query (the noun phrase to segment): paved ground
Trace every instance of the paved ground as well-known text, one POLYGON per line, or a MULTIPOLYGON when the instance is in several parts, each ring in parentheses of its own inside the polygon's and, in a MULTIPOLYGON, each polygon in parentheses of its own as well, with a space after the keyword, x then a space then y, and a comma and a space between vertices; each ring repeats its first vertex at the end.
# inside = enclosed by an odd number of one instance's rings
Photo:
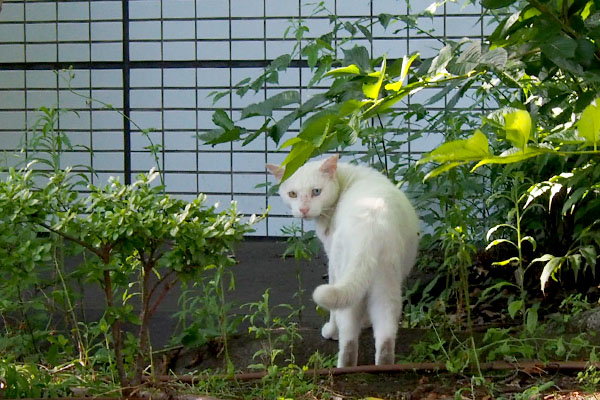
MULTIPOLYGON (((238 264, 232 267, 235 278, 235 290, 228 292, 226 298, 235 304, 240 305, 261 300, 263 294, 266 289, 270 289, 270 302, 272 306, 279 304, 291 304, 295 306, 299 305, 299 299, 295 296, 300 287, 305 290, 302 302, 305 307, 301 321, 302 326, 308 328, 319 328, 324 321, 323 317, 318 315, 311 299, 312 291, 318 284, 326 282, 325 275, 327 270, 326 257, 322 254, 310 261, 297 261, 292 258, 283 259, 282 255, 286 247, 282 239, 249 237, 237 247, 236 254, 238 264), (298 280, 300 276, 301 287, 298 280)), ((173 288, 162 302, 151 323, 151 335, 154 346, 159 347, 164 345, 168 342, 176 323, 174 315, 179 309, 178 302, 180 292, 177 288, 173 288)), ((94 320, 100 317, 104 306, 104 296, 99 289, 85 286, 84 291, 86 321, 94 320)))

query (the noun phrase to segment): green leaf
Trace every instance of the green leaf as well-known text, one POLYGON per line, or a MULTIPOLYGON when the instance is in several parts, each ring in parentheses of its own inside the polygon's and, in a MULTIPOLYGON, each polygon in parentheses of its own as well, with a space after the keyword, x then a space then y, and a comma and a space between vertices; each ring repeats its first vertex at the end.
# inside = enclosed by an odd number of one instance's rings
POLYGON ((324 110, 307 119, 303 125, 299 134, 298 133, 298 138, 310 142, 317 147, 321 145, 332 130, 334 126, 339 120, 339 116, 331 110, 324 110))
POLYGON ((404 81, 405 80, 411 65, 414 61, 419 55, 419 53, 416 53, 408 59, 406 55, 403 58, 400 77, 398 81, 385 85, 385 90, 395 91, 399 91, 403 85, 404 81))
POLYGON ((451 162, 442 165, 438 167, 427 173, 423 179, 424 182, 431 178, 435 177, 456 167, 460 165, 464 164, 464 162, 451 162))
POLYGON ((511 151, 503 153, 503 155, 485 158, 480 161, 472 168, 471 172, 475 171, 480 167, 487 164, 507 164, 514 163, 522 161, 544 154, 555 153, 553 150, 541 148, 536 148, 528 147, 522 150, 514 148, 511 151))
POLYGON ((287 105, 301 102, 300 93, 295 90, 288 90, 271 97, 262 102, 250 105, 242 110, 242 119, 248 118, 254 116, 264 116, 271 117, 274 109, 278 109, 287 105))
POLYGON ((309 45, 308 45, 302 49, 302 55, 306 56, 307 58, 307 62, 309 66, 311 69, 315 67, 318 61, 319 51, 320 47, 318 43, 313 43, 309 45))
POLYGON ((539 307, 539 304, 535 304, 535 305, 526 310, 526 329, 530 334, 534 333, 538 325, 538 313, 537 311, 539 307))
POLYGON ((506 65, 508 58, 508 52, 503 48, 496 48, 486 53, 481 57, 480 62, 481 64, 495 68, 499 69, 503 69, 506 65))
POLYGON ((212 121, 218 126, 224 129, 225 130, 229 130, 233 129, 235 125, 224 110, 219 109, 214 112, 212 117, 212 121))
POLYGON ((506 228, 514 230, 516 230, 516 229, 513 225, 507 224, 499 224, 489 229, 486 235, 486 240, 490 241, 491 236, 501 229, 506 228))
POLYGON ((369 41, 372 41, 373 39, 372 35, 369 29, 361 25, 356 25, 357 27, 369 41))
POLYGON ((289 65, 291 61, 291 57, 289 54, 285 54, 278 57, 270 63, 271 68, 273 68, 277 70, 285 70, 289 65))
POLYGON ((386 66, 386 59, 384 56, 380 70, 374 73, 370 74, 370 76, 375 76, 379 78, 375 83, 371 84, 366 83, 362 85, 362 91, 366 97, 374 100, 378 99, 383 80, 385 76, 386 66))
POLYGON ((517 0, 482 0, 481 3, 484 8, 491 9, 496 9, 500 8, 507 7, 514 3, 517 0))
POLYGON ((481 42, 477 40, 473 40, 469 45, 461 54, 455 62, 451 64, 448 68, 449 72, 458 75, 463 75, 468 73, 473 70, 480 64, 481 56, 481 42))
POLYGON ((555 257, 551 255, 547 254, 539 258, 534 259, 532 262, 533 263, 537 261, 547 261, 543 269, 542 273, 540 277, 540 281, 542 292, 544 292, 547 283, 551 275, 561 266, 563 259, 562 257, 555 257))
POLYGON ((569 262, 570 267, 573 271, 575 283, 577 281, 578 275, 581 268, 582 258, 581 254, 573 254, 567 258, 569 262))
POLYGON ((527 145, 531 131, 532 124, 531 117, 528 111, 524 110, 518 110, 504 115, 505 124, 504 129, 506 133, 506 137, 516 148, 524 149, 527 145))
POLYGON ((585 108, 577 125, 579 136, 583 137, 589 145, 593 145, 595 149, 598 142, 598 137, 600 130, 600 108, 598 105, 599 98, 597 100, 585 108))
POLYGON ((370 63, 370 58, 368 50, 362 46, 356 46, 349 50, 343 49, 344 55, 344 65, 349 65, 353 64, 357 66, 361 71, 368 72, 372 70, 370 63))
POLYGON ((285 171, 281 181, 284 181, 287 179, 310 158, 316 149, 316 148, 312 143, 302 140, 293 145, 292 149, 288 155, 282 163, 282 167, 285 166, 285 171))
POLYGON ((382 13, 377 16, 380 24, 385 28, 387 28, 390 22, 393 18, 393 16, 389 14, 383 13, 382 13))
POLYGON ((489 287, 488 287, 480 293, 476 304, 480 304, 482 302, 487 300, 487 297, 491 291, 498 290, 502 288, 502 287, 509 286, 516 288, 518 288, 518 286, 513 283, 506 281, 501 281, 489 287))
POLYGON ((271 121, 271 119, 266 119, 266 120, 261 127, 256 131, 248 135, 244 140, 241 146, 245 146, 253 141, 259 136, 263 133, 268 131, 268 126, 271 121))
POLYGON ((418 162, 420 164, 433 161, 442 163, 449 162, 463 162, 479 160, 490 156, 488 141, 486 136, 478 129, 470 138, 466 139, 453 141, 445 143, 440 146, 427 155, 418 162))
POLYGON ((239 140, 241 136, 245 131, 237 127, 232 128, 234 129, 228 130, 218 129, 212 130, 208 132, 202 133, 196 136, 207 144, 214 145, 218 144, 231 142, 239 140))
POLYGON ((517 247, 515 243, 507 239, 496 239, 487 245, 485 249, 486 251, 493 247, 494 247, 502 243, 506 243, 511 245, 515 247, 517 247))
POLYGON ((589 191, 589 187, 580 187, 574 191, 568 198, 564 204, 562 210, 562 214, 565 216, 570 209, 572 213, 573 206, 579 201, 579 200, 583 198, 587 195, 589 191))
POLYGON ((590 267, 595 267, 596 264, 597 254, 595 247, 591 245, 587 246, 583 246, 579 248, 579 252, 584 258, 590 267))
POLYGON ((360 69, 354 64, 352 64, 345 67, 342 67, 331 70, 324 75, 327 76, 331 76, 350 75, 356 75, 360 74, 360 69))
POLYGON ((537 246, 537 243, 535 239, 531 236, 526 236, 522 238, 521 239, 521 243, 525 242, 529 242, 531 244, 533 251, 535 251, 537 246))
POLYGON ((517 313, 522 309, 523 305, 524 304, 522 300, 515 300, 511 302, 510 302, 508 306, 508 311, 511 318, 514 319, 517 313))
POLYGON ((446 67, 452 58, 453 49, 451 45, 447 45, 442 48, 437 56, 433 60, 431 65, 428 70, 428 74, 429 73, 434 75, 445 71, 446 67))
POLYGON ((541 48, 544 54, 552 57, 553 59, 557 57, 565 59, 566 58, 573 58, 577 49, 578 45, 577 41, 563 34, 548 38, 547 38, 541 46, 541 48))
POLYGON ((497 266, 503 266, 511 264, 515 264, 519 262, 519 258, 515 256, 508 259, 502 260, 504 261, 493 262, 492 265, 497 266))

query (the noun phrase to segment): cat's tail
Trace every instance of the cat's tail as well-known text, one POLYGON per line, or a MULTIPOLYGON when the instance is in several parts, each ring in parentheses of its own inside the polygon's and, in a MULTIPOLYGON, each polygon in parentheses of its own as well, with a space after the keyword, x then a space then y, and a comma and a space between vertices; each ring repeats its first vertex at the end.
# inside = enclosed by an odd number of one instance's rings
POLYGON ((375 263, 370 260, 358 261, 352 267, 352 272, 344 275, 341 280, 333 284, 324 284, 317 287, 313 293, 313 300, 319 305, 329 310, 336 309, 346 308, 358 303, 365 296, 371 281, 375 263))
POLYGON ((382 249, 382 244, 386 239, 386 227, 377 223, 377 214, 372 212, 368 221, 360 221, 357 226, 362 222, 362 227, 357 230, 363 234, 358 237, 353 237, 348 244, 351 255, 337 277, 335 282, 318 286, 313 293, 313 300, 319 305, 329 310, 334 309, 346 308, 356 304, 364 298, 371 285, 382 249))

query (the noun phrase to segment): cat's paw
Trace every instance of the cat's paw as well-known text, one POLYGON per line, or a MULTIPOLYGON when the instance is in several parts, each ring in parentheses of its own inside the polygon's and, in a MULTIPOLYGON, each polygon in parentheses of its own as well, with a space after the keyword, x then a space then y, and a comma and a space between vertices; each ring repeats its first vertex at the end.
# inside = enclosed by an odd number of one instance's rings
POLYGON ((326 339, 338 340, 338 330, 336 325, 332 322, 328 322, 323 325, 321 332, 322 336, 326 339))

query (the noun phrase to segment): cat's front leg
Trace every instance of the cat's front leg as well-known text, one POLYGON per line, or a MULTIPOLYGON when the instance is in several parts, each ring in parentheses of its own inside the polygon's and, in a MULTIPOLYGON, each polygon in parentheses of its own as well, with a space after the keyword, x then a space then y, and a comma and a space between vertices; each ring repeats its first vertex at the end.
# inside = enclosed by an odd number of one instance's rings
POLYGON ((328 322, 323 325, 321 332, 322 336, 326 339, 338 340, 338 336, 339 334, 338 329, 335 318, 335 313, 332 309, 330 312, 330 318, 328 322))

